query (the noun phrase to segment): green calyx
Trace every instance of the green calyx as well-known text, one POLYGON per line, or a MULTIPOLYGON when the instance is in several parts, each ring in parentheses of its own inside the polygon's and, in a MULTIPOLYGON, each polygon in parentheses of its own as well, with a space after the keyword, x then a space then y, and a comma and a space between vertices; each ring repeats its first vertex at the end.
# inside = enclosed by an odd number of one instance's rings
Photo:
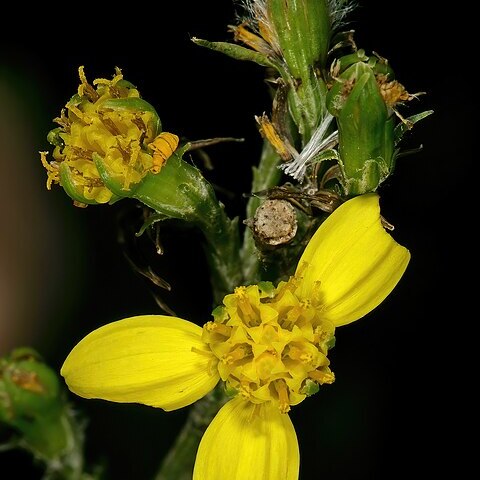
POLYGON ((342 171, 344 187, 348 195, 356 195, 375 191, 383 180, 390 174, 393 168, 395 147, 394 142, 394 126, 395 119, 382 96, 374 71, 367 63, 360 61, 348 67, 337 79, 327 96, 327 106, 331 114, 336 117, 339 135, 339 144, 340 166, 342 171))
POLYGON ((293 77, 301 79, 309 77, 311 72, 315 68, 325 69, 331 33, 331 22, 327 0, 267 0, 267 9, 269 16, 273 23, 284 59, 293 77))
POLYGON ((314 131, 325 114, 325 107, 324 100, 326 92, 324 77, 331 33, 331 20, 327 0, 267 0, 267 10, 275 31, 283 59, 286 67, 280 72, 289 89, 288 97, 291 114, 300 132, 303 144, 307 143, 314 131))
POLYGON ((59 379, 55 372, 40 360, 39 356, 31 349, 17 349, 8 356, 0 360, 0 421, 8 425, 21 434, 23 445, 40 457, 49 458, 60 455, 68 446, 68 436, 62 421, 64 407, 59 379))

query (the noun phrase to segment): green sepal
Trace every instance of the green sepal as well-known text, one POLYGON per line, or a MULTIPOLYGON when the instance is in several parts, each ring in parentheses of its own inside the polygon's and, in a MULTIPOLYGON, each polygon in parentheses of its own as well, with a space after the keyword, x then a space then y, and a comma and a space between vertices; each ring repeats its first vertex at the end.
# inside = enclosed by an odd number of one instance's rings
POLYGON ((195 44, 224 54, 232 58, 242 61, 251 61, 261 66, 277 68, 276 63, 268 58, 268 56, 248 48, 238 45, 226 42, 212 42, 194 37, 192 40, 195 44))
POLYGON ((109 203, 111 203, 121 198, 131 197, 136 188, 137 188, 138 184, 131 184, 128 190, 123 189, 123 183, 118 176, 114 174, 111 170, 108 165, 101 156, 94 152, 92 156, 93 160, 101 179, 104 184, 113 194, 113 196, 109 203))
POLYGON ((120 79, 116 84, 117 87, 121 87, 123 88, 137 90, 137 87, 129 81, 124 79, 120 79))
POLYGON ((9 355, 9 359, 14 361, 27 360, 31 360, 42 361, 42 357, 37 351, 30 347, 19 347, 12 351, 9 355))
POLYGON ((343 176, 343 186, 347 195, 355 195, 375 191, 381 182, 392 172, 394 158, 394 116, 390 114, 382 96, 373 71, 366 63, 358 62, 347 69, 331 89, 327 97, 327 106, 330 112, 336 117, 339 135, 339 144, 340 166, 343 176))
MULTIPOLYGON (((23 360, 16 360, 10 359, 3 361, 0 370, 0 380, 4 390, 8 397, 8 413, 10 416, 10 420, 13 425, 20 424, 25 421, 30 417, 40 416, 58 410, 60 406, 59 391, 60 393, 60 386, 58 377, 53 370, 43 363, 33 358, 28 358, 23 360)), ((2 410, 1 403, 0 410, 2 410)))
POLYGON ((262 281, 258 283, 258 287, 262 293, 263 293, 270 298, 273 298, 275 294, 275 290, 276 290, 273 283, 269 281, 262 281))
POLYGON ((393 80, 395 76, 394 72, 392 68, 386 59, 378 56, 371 56, 368 60, 368 64, 375 74, 380 74, 387 75, 390 80, 393 80))
POLYGON ((405 133, 411 129, 416 123, 420 121, 434 113, 434 110, 428 110, 412 116, 407 118, 396 126, 394 130, 394 142, 396 147, 400 143, 405 133))
POLYGON ((303 394, 307 396, 311 396, 319 392, 319 384, 311 379, 307 378, 304 383, 300 390, 300 393, 303 394))
POLYGON ((57 127, 57 128, 50 130, 48 134, 47 135, 47 140, 50 144, 55 146, 58 147, 63 147, 65 143, 60 134, 65 132, 64 131, 61 127, 57 127))
POLYGON ((102 102, 98 105, 98 109, 102 110, 109 109, 116 111, 151 112, 153 116, 151 123, 152 134, 151 135, 153 139, 162 132, 162 125, 161 120, 156 110, 150 103, 139 97, 130 97, 128 98, 110 98, 102 102))
POLYGON ((212 316, 213 316, 215 321, 220 322, 221 322, 227 318, 228 318, 228 313, 227 315, 226 308, 222 305, 218 305, 212 312, 212 316))
POLYGON ((0 360, 0 420, 20 432, 22 444, 38 456, 45 458, 51 458, 58 455, 66 449, 67 443, 64 427, 59 422, 63 407, 59 377, 52 369, 39 360, 39 355, 32 349, 23 348, 15 350, 8 356, 0 360))
POLYGON ((340 158, 339 155, 337 151, 333 149, 328 149, 314 156, 310 161, 311 164, 318 163, 329 160, 337 160, 337 162, 340 158))
POLYGON ((238 395, 239 391, 227 383, 225 381, 224 386, 224 391, 227 396, 232 398, 238 395))
POLYGON ((138 232, 135 233, 135 236, 138 237, 142 236, 147 229, 156 223, 160 221, 162 221, 168 218, 166 215, 160 214, 151 214, 145 221, 140 228, 138 232))
POLYGON ((355 52, 341 57, 336 60, 334 65, 334 69, 338 74, 342 74, 348 68, 352 65, 358 62, 365 62, 369 60, 369 57, 365 54, 365 50, 360 49, 355 52))
POLYGON ((329 350, 334 348, 336 344, 336 338, 337 337, 333 336, 326 342, 326 345, 329 350))
POLYGON ((99 203, 94 200, 86 198, 78 192, 77 188, 75 185, 71 170, 69 166, 65 162, 61 162, 59 167, 60 177, 60 183, 69 197, 78 202, 89 205, 98 205, 99 203))
POLYGON ((81 104, 82 102, 86 101, 77 93, 75 93, 70 99, 67 103, 73 106, 77 106, 81 104))
POLYGON ((309 140, 315 129, 325 114, 325 97, 327 89, 324 79, 324 75, 331 31, 329 11, 326 0, 267 0, 268 17, 272 20, 274 27, 287 68, 283 67, 279 70, 283 79, 289 88, 288 97, 290 112, 302 138, 303 147, 309 140))

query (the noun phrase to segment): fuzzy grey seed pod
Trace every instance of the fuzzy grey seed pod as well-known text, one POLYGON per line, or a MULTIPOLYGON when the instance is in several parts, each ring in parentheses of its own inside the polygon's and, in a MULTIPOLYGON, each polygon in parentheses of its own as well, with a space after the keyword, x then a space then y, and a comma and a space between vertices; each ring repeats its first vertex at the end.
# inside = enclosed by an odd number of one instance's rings
POLYGON ((268 199, 256 211, 254 218, 246 223, 251 229, 257 245, 260 249, 269 248, 285 245, 293 239, 297 231, 297 222, 295 209, 288 201, 279 199, 268 199))

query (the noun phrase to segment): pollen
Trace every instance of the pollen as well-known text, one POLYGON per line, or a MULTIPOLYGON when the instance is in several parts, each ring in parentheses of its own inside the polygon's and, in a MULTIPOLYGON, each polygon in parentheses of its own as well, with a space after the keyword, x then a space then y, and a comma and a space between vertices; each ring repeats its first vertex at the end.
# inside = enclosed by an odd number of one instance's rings
POLYGON ((280 412, 287 413, 293 405, 298 404, 320 385, 332 383, 335 378, 329 367, 328 348, 334 344, 334 326, 322 318, 322 305, 315 299, 307 300, 299 297, 299 278, 293 276, 289 281, 280 283, 272 292, 255 285, 238 287, 234 292, 224 298, 224 305, 215 311, 214 320, 207 323, 203 329, 203 339, 218 360, 217 365, 218 371, 228 391, 236 392, 254 404, 271 402, 277 406, 280 412))

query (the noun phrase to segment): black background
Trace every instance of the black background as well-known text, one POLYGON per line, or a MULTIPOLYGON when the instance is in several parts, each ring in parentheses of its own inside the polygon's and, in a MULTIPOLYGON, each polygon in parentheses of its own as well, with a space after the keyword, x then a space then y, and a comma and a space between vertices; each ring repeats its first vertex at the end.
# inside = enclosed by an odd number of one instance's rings
MULTIPOLYGON (((351 17, 358 46, 389 58, 397 76, 410 92, 427 91, 403 113, 434 109, 436 114, 417 125, 406 143, 412 148, 423 144, 423 151, 399 161, 395 174, 381 188, 383 214, 396 226, 393 237, 412 251, 412 262, 398 287, 382 305, 364 319, 337 331, 337 344, 331 358, 337 381, 291 411, 301 446, 301 479, 377 479, 436 474, 462 465, 457 448, 462 441, 451 429, 461 416, 463 340, 469 315, 467 285, 462 272, 473 261, 467 236, 474 221, 470 192, 474 190, 471 116, 476 99, 467 60, 468 28, 458 13, 435 8, 436 3, 407 0, 401 3, 364 0, 351 17)), ((73 14, 54 7, 38 15, 38 23, 28 27, 16 20, 0 34, 0 78, 17 92, 31 113, 29 119, 34 141, 30 167, 39 184, 45 181, 36 151, 49 148, 45 136, 59 110, 77 87, 77 67, 84 64, 88 78, 111 77, 115 66, 121 67, 125 77, 138 86, 143 96, 157 108, 166 131, 179 132, 192 139, 226 136, 245 137, 246 143, 213 147, 209 151, 216 168, 206 176, 232 194, 219 193, 231 215, 242 215, 245 202, 241 194, 249 191, 251 165, 256 162, 262 145, 252 117, 270 108, 261 67, 235 61, 191 44, 189 37, 228 40, 227 25, 234 22, 234 8, 228 0, 189 3, 176 2, 150 9, 140 4, 126 8, 114 5, 79 4, 73 14)), ((34 317, 43 325, 29 341, 57 369, 78 339, 102 324, 130 315, 160 312, 143 279, 130 269, 118 240, 118 221, 126 206, 75 209, 59 188, 50 193, 40 190, 56 219, 57 235, 65 239, 62 249, 48 259, 58 283, 50 286, 48 268, 44 273, 45 290, 57 300, 34 317)), ((87 452, 89 461, 105 462, 109 479, 152 479, 152 474, 185 419, 187 410, 168 413, 148 407, 82 400, 71 395, 72 404, 89 418, 87 452)), ((179 316, 203 324, 212 308, 199 239, 187 233, 165 238, 166 255, 157 265, 174 290, 164 297, 179 316)), ((23 452, 0 453, 1 478, 41 478, 41 472, 23 452), (13 466, 16 475, 3 477, 8 466, 13 466)), ((35 221, 24 211, 17 213, 33 226, 29 237, 18 239, 35 247, 35 221)), ((14 168, 2 154, 0 165, 14 168)), ((15 201, 0 208, 15 211, 15 201)), ((15 235, 4 223, 3 235, 15 235)), ((45 291, 32 291, 31 296, 42 296, 45 291)))

